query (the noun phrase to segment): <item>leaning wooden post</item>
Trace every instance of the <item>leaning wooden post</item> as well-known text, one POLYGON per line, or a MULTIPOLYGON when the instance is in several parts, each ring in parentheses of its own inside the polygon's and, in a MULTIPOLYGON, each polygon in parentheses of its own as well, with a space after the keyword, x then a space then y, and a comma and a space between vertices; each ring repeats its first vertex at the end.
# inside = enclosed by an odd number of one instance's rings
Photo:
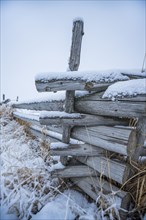
MULTIPOLYGON (((80 63, 80 59, 81 47, 82 37, 84 33, 83 30, 83 21, 79 19, 73 22, 72 38, 72 42, 70 55, 69 62, 69 71, 77 71, 80 63)), ((70 113, 74 112, 74 99, 75 91, 73 90, 68 90, 67 92, 66 90, 65 108, 65 112, 70 113)), ((62 141, 65 143, 69 143, 70 138, 71 126, 65 125, 63 125, 63 134, 62 141)), ((61 157, 60 159, 63 164, 66 164, 67 162, 67 157, 61 157)))
POLYGON ((137 141, 136 139, 137 144, 136 142, 137 146, 136 149, 132 157, 132 160, 136 162, 138 162, 139 157, 141 154, 142 148, 144 144, 144 142, 146 138, 146 116, 142 116, 140 117, 139 117, 136 129, 136 137, 137 141))

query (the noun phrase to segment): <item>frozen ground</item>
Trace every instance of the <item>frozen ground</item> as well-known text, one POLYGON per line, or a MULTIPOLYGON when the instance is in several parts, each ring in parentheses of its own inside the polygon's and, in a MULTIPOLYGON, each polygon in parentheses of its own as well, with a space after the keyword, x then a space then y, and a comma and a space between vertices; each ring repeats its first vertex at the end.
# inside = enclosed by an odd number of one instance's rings
POLYGON ((57 179, 52 180, 50 176, 49 171, 57 164, 53 165, 52 158, 48 154, 48 149, 49 143, 45 143, 41 140, 35 140, 26 134, 25 127, 27 124, 22 126, 13 120, 10 108, 1 107, 0 113, 1 115, 1 131, 0 135, 1 141, 1 180, 0 184, 1 192, 1 209, 0 220, 15 220, 19 219, 48 220, 74 220, 76 217, 81 220, 90 219, 88 220, 96 219, 100 219, 100 211, 97 215, 97 208, 95 204, 88 202, 82 194, 74 190, 67 189, 63 192, 63 184, 57 179))

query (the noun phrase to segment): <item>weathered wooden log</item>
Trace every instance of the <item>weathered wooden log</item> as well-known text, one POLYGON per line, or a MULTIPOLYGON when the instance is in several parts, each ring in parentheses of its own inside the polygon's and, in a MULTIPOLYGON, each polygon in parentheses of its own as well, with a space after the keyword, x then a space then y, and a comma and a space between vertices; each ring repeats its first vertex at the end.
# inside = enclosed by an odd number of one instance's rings
POLYGON ((98 156, 95 156, 91 157, 86 157, 88 158, 82 157, 78 157, 77 159, 81 162, 85 164, 99 172, 100 174, 109 178, 110 179, 112 179, 117 182, 121 184, 125 183, 129 175, 130 170, 128 166, 125 164, 121 162, 109 159, 109 158, 98 156))
POLYGON ((109 127, 109 126, 96 126, 92 127, 85 127, 87 128, 79 127, 74 127, 71 135, 72 137, 85 142, 92 145, 100 147, 104 149, 118 153, 124 155, 131 155, 135 149, 136 147, 136 132, 130 128, 109 127))
MULTIPOLYGON (((74 71, 78 70, 78 69, 80 62, 81 45, 82 41, 82 37, 84 33, 83 28, 83 21, 81 20, 77 20, 73 22, 73 28, 72 33, 73 31, 72 38, 72 42, 70 54, 69 65, 69 70, 74 71)), ((75 88, 71 89, 66 89, 67 91, 66 90, 65 108, 65 112, 70 113, 74 112, 74 102, 75 88)), ((67 125, 64 125, 63 128, 62 141, 65 143, 69 143, 70 140, 71 126, 67 125)), ((60 161, 65 165, 67 162, 67 157, 60 157, 60 161)))
POLYGON ((59 100, 54 100, 52 101, 40 102, 24 103, 20 103, 20 104, 18 103, 12 104, 12 107, 15 108, 23 109, 32 110, 38 110, 42 111, 40 110, 53 111, 63 111, 63 109, 64 101, 61 100, 57 101, 59 100))
POLYGON ((129 120, 124 119, 112 118, 99 116, 83 114, 75 113, 66 114, 62 112, 53 112, 53 115, 52 112, 53 111, 49 112, 45 115, 40 115, 39 122, 40 120, 40 124, 45 125, 59 125, 61 124, 73 126, 91 126, 98 125, 96 126, 103 125, 127 125, 129 124, 129 120))
POLYGON ((40 125, 39 120, 39 115, 30 114, 15 112, 13 112, 14 119, 15 118, 16 118, 31 124, 40 125))
MULTIPOLYGON (((83 96, 79 96, 78 98, 78 95, 75 99, 75 101, 81 100, 82 101, 90 101, 88 100, 93 101, 112 101, 113 99, 113 97, 109 98, 102 98, 104 94, 104 92, 94 92, 86 94, 83 96)), ((132 97, 128 96, 123 96, 125 97, 120 96, 114 97, 114 100, 118 101, 122 101, 130 103, 132 102, 136 102, 136 103, 138 102, 140 104, 139 102, 146 102, 146 95, 144 94, 140 94, 142 95, 130 96, 132 97)))
MULTIPOLYGON (((119 208, 120 216, 121 220, 125 220, 128 212, 130 201, 130 197, 129 193, 123 191, 118 189, 117 187, 106 181, 100 178, 96 177, 83 177, 81 178, 71 178, 71 179, 75 185, 76 184, 80 188, 88 195, 94 200, 98 203, 100 202, 100 198, 105 198, 104 195, 108 195, 111 199, 111 202, 112 200, 114 204, 115 202, 116 204, 117 198, 119 202, 120 200, 119 208)), ((112 203, 111 205, 113 205, 112 203)))
POLYGON ((98 147, 86 144, 69 144, 67 148, 60 148, 50 149, 50 153, 53 157, 53 155, 60 156, 94 156, 92 155, 97 156, 102 156, 104 151, 103 149, 98 147))
POLYGON ((132 97, 130 102, 128 98, 125 100, 115 101, 111 101, 106 99, 102 99, 99 94, 96 93, 96 94, 87 95, 87 96, 76 99, 75 104, 75 111, 82 113, 92 114, 97 115, 101 115, 119 117, 130 117, 128 118, 134 117, 138 117, 142 115, 146 115, 146 111, 145 98, 146 96, 141 96, 141 99, 144 100, 140 102, 138 101, 132 101, 132 97))
MULTIPOLYGON (((44 140, 48 142, 49 143, 53 142, 57 142, 61 140, 62 136, 62 135, 56 133, 54 136, 53 132, 44 130, 44 129, 39 126, 31 126, 26 128, 28 133, 29 133, 33 136, 37 138, 41 138, 39 139, 44 140)), ((48 149, 48 153, 50 151, 49 147, 48 149)))
MULTIPOLYGON (((84 101, 90 101, 88 100, 93 101, 112 101, 113 99, 113 97, 109 98, 102 98, 104 94, 104 92, 95 92, 93 93, 93 92, 80 97, 76 97, 75 101, 81 100, 84 101)), ((117 101, 125 101, 123 102, 127 101, 128 103, 135 102, 140 104, 142 104, 138 102, 146 102, 146 95, 144 94, 140 94, 142 95, 131 96, 133 97, 125 96, 124 97, 118 96, 114 98, 117 101)))
POLYGON ((66 178, 77 177, 84 177, 95 176, 99 176, 99 174, 93 169, 85 165, 78 165, 74 166, 68 166, 62 169, 56 169, 56 170, 51 172, 51 176, 54 177, 66 178))
POLYGON ((96 91, 100 92, 101 91, 105 91, 110 84, 111 86, 111 83, 104 83, 88 82, 84 81, 79 78, 75 81, 74 79, 66 80, 66 79, 51 81, 52 80, 44 82, 40 80, 35 82, 36 86, 38 92, 48 92, 55 91, 72 90, 79 90, 96 91))
POLYGON ((141 156, 141 154, 144 144, 146 137, 146 117, 141 116, 138 120, 137 126, 136 129, 136 148, 131 157, 133 161, 138 162, 139 156, 141 156))
POLYGON ((140 151, 139 155, 140 153, 140 156, 146 156, 146 147, 141 147, 140 151))

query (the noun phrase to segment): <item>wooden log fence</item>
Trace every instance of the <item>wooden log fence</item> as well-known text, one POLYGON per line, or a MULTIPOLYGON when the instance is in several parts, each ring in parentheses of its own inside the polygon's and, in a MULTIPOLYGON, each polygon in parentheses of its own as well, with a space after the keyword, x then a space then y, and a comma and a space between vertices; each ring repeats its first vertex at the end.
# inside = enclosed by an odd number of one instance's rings
MULTIPOLYGON (((76 74, 79 66, 80 60, 81 45, 83 33, 83 21, 77 19, 73 24, 73 30, 72 43, 69 64, 70 71, 65 73, 65 77, 58 76, 58 79, 36 79, 36 89, 40 92, 59 91, 66 90, 66 98, 64 101, 60 100, 36 103, 29 103, 13 104, 13 108, 23 108, 35 110, 46 110, 39 115, 33 117, 29 114, 14 112, 14 117, 30 123, 29 129, 33 135, 40 137, 44 125, 45 127, 44 133, 45 137, 56 143, 56 147, 50 146, 50 154, 60 156, 61 162, 65 165, 65 169, 57 169, 52 173, 52 177, 69 178, 73 183, 77 185, 96 202, 101 191, 104 195, 114 196, 120 198, 121 206, 120 215, 122 220, 127 215, 131 198, 128 192, 121 190, 117 186, 121 188, 130 177, 135 174, 131 169, 131 165, 129 161, 133 160, 135 163, 139 163, 139 156, 146 156, 146 149, 143 144, 146 138, 146 95, 139 95, 135 97, 118 97, 113 101, 107 98, 103 99, 103 91, 115 81, 106 83, 102 82, 95 82, 91 75, 91 81, 80 77, 76 74), (75 90, 82 90, 95 91, 81 97, 75 97, 75 90), (57 147, 57 142, 66 144, 64 148, 57 147), (74 165, 74 159, 76 162, 74 165)), ((139 77, 133 74, 134 79, 139 77)))

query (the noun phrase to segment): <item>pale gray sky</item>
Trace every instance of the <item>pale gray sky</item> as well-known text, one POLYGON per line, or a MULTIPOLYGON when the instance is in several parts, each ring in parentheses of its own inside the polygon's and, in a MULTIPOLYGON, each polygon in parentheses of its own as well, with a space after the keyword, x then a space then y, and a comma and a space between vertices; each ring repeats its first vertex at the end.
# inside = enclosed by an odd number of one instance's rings
POLYGON ((6 98, 16 99, 17 94, 21 100, 37 97, 38 93, 35 88, 34 79, 35 74, 42 72, 51 72, 66 71, 68 66, 68 60, 70 52, 73 19, 77 17, 82 17, 84 21, 84 34, 82 43, 81 60, 79 70, 100 70, 120 68, 141 68, 144 56, 145 50, 145 1, 140 0, 120 1, 48 1, 12 1, 3 0, 1 3, 1 95, 6 93, 6 98))

